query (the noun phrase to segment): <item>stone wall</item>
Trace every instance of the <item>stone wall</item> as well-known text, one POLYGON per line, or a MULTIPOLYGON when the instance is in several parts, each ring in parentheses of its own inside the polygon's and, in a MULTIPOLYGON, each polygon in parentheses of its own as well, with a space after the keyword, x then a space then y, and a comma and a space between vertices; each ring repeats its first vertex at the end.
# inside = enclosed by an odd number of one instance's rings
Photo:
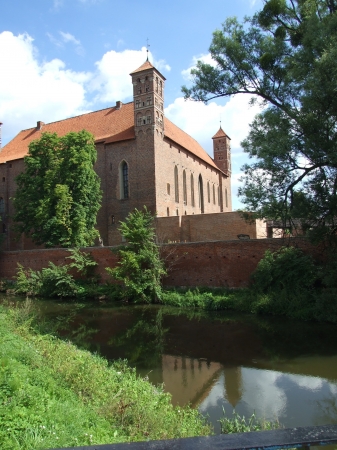
MULTIPOLYGON (((164 286, 213 286, 234 288, 248 286, 249 278, 267 249, 276 250, 283 245, 290 244, 298 247, 318 258, 321 254, 319 248, 313 246, 303 238, 293 238, 287 241, 280 239, 261 239, 203 242, 162 245, 161 252, 170 273, 164 281, 164 286)), ((64 249, 45 249, 43 250, 34 250, 2 252, 0 256, 0 277, 10 279, 15 275, 18 262, 26 268, 37 270, 48 266, 49 260, 58 265, 69 262, 65 259, 70 253, 64 249)), ((92 247, 84 250, 90 253, 98 264, 96 271, 101 277, 102 281, 110 280, 105 270, 106 267, 114 267, 117 261, 116 255, 111 251, 111 247, 92 247)))

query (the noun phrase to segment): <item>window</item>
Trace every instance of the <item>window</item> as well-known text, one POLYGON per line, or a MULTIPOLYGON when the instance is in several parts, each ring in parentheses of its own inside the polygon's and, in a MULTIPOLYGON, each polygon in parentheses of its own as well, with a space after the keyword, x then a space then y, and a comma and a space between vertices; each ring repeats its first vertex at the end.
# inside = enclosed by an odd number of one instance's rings
POLYGON ((204 204, 203 187, 203 182, 201 174, 200 173, 198 180, 198 185, 199 203, 199 207, 201 211, 201 213, 204 213, 204 204))
POLYGON ((151 124, 151 115, 147 115, 147 124, 151 124))
POLYGON ((6 178, 4 176, 2 179, 2 182, 5 182, 6 178))
POLYGON ((159 93, 161 97, 162 95, 162 81, 160 81, 160 92, 159 93))
POLYGON ((137 99, 136 102, 136 108, 139 108, 141 105, 141 103, 139 99, 137 99))
POLYGON ((142 125, 142 117, 139 113, 137 116, 137 125, 140 126, 142 125))
POLYGON ((4 212, 4 200, 1 196, 0 198, 0 214, 3 214, 4 212))
POLYGON ((129 182, 128 178, 129 178, 128 168, 128 164, 124 161, 122 161, 120 165, 120 199, 128 199, 129 197, 129 182))
POLYGON ((156 77, 156 91, 158 94, 158 77, 156 77))
POLYGON ((167 216, 170 216, 169 209, 167 206, 167 216))
POLYGON ((170 195, 170 183, 167 183, 167 194, 170 195))
POLYGON ((177 166, 175 166, 174 171, 175 190, 175 200, 178 204, 179 200, 179 190, 178 175, 178 171, 177 166))
POLYGON ((184 169, 183 174, 183 197, 184 205, 187 205, 187 194, 186 177, 186 173, 184 169))
POLYGON ((225 201, 226 209, 228 206, 228 197, 227 188, 225 188, 225 201))
POLYGON ((194 189, 194 178, 192 173, 191 175, 191 180, 190 178, 191 184, 191 203, 193 207, 195 206, 194 189))
POLYGON ((213 204, 215 205, 216 202, 215 197, 215 186, 213 183, 213 204))
POLYGON ((218 205, 220 205, 220 187, 218 187, 218 205))
POLYGON ((207 183, 207 193, 208 203, 210 203, 210 185, 208 181, 207 183))
POLYGON ((151 105, 151 97, 147 97, 147 101, 145 102, 147 102, 147 106, 151 105))

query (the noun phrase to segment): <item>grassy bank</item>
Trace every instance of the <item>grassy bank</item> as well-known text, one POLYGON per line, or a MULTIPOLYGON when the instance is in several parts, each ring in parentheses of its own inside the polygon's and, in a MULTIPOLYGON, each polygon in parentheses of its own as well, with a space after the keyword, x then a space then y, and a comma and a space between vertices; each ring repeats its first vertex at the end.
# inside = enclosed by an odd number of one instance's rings
POLYGON ((212 288, 180 289, 165 290, 162 294, 161 303, 168 306, 184 307, 189 308, 199 308, 205 310, 211 310, 215 311, 226 310, 248 313, 280 316, 284 316, 295 319, 304 320, 324 321, 337 323, 337 289, 312 289, 292 290, 290 285, 289 289, 275 290, 267 292, 260 292, 251 288, 233 290, 212 288))
POLYGON ((198 412, 189 408, 171 407, 170 396, 143 379, 137 377, 134 371, 123 362, 117 362, 110 367, 105 359, 77 349, 74 345, 59 340, 55 337, 37 332, 33 324, 30 304, 26 302, 23 308, 14 308, 0 307, 0 449, 37 449, 155 439, 173 438, 211 434, 211 429, 204 422, 198 412))

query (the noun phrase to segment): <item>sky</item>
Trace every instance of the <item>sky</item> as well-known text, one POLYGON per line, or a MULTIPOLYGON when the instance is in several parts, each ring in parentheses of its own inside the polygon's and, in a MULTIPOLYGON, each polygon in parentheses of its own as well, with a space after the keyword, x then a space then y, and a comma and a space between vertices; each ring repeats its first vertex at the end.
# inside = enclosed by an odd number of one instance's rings
POLYGON ((185 101, 181 89, 182 85, 191 85, 190 71, 198 59, 210 61, 209 48, 214 30, 219 29, 226 18, 233 16, 243 19, 262 7, 262 0, 211 0, 207 1, 194 0, 148 1, 130 0, 13 0, 6 2, 2 0, 0 4, 0 120, 2 124, 2 147, 11 140, 20 130, 36 126, 38 120, 46 123, 113 106, 119 100, 125 103, 132 100, 132 87, 130 73, 141 65, 146 59, 146 50, 149 49, 149 59, 166 78, 165 91, 165 115, 173 122, 196 139, 211 156, 213 152, 212 136, 218 131, 220 125, 231 139, 232 155, 232 178, 233 210, 243 207, 236 195, 242 166, 248 159, 240 147, 240 143, 246 136, 254 116, 260 111, 258 106, 249 106, 249 96, 242 95, 226 99, 218 99, 207 104, 185 101))

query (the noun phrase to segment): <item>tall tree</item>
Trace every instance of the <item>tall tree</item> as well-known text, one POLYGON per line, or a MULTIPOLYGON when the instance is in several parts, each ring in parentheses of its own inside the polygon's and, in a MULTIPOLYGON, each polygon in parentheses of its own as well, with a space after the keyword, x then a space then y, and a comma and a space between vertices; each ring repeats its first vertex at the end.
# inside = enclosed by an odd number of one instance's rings
POLYGON ((101 198, 100 181, 93 168, 97 156, 93 135, 84 130, 77 133, 72 132, 62 137, 49 133, 43 133, 40 139, 32 142, 29 146, 29 152, 25 159, 25 171, 16 178, 18 186, 14 200, 15 214, 14 218, 19 232, 28 234, 36 244, 43 244, 47 247, 59 246, 64 247, 78 247, 92 244, 99 232, 95 229, 97 213, 100 207, 101 198))
POLYGON ((161 298, 162 287, 161 286, 161 279, 167 273, 163 262, 160 257, 158 245, 156 243, 155 230, 153 226, 153 217, 145 206, 143 210, 135 210, 128 215, 125 221, 121 223, 119 230, 127 243, 118 250, 119 262, 115 268, 106 268, 107 272, 116 280, 120 281, 123 285, 123 293, 125 297, 133 301, 150 302, 155 302, 161 298))
POLYGON ((251 125, 249 135, 242 144, 244 149, 255 161, 244 166, 244 183, 239 192, 248 211, 253 211, 260 217, 282 220, 285 225, 292 227, 299 223, 305 228, 314 230, 317 236, 335 235, 337 227, 337 94, 337 0, 264 0, 264 7, 252 18, 247 18, 242 25, 234 18, 229 19, 223 24, 223 28, 214 32, 210 51, 215 64, 210 66, 199 61, 193 73, 194 83, 191 89, 183 87, 185 97, 206 102, 213 98, 230 96, 242 93, 252 95, 252 102, 261 101, 264 108, 251 125))

